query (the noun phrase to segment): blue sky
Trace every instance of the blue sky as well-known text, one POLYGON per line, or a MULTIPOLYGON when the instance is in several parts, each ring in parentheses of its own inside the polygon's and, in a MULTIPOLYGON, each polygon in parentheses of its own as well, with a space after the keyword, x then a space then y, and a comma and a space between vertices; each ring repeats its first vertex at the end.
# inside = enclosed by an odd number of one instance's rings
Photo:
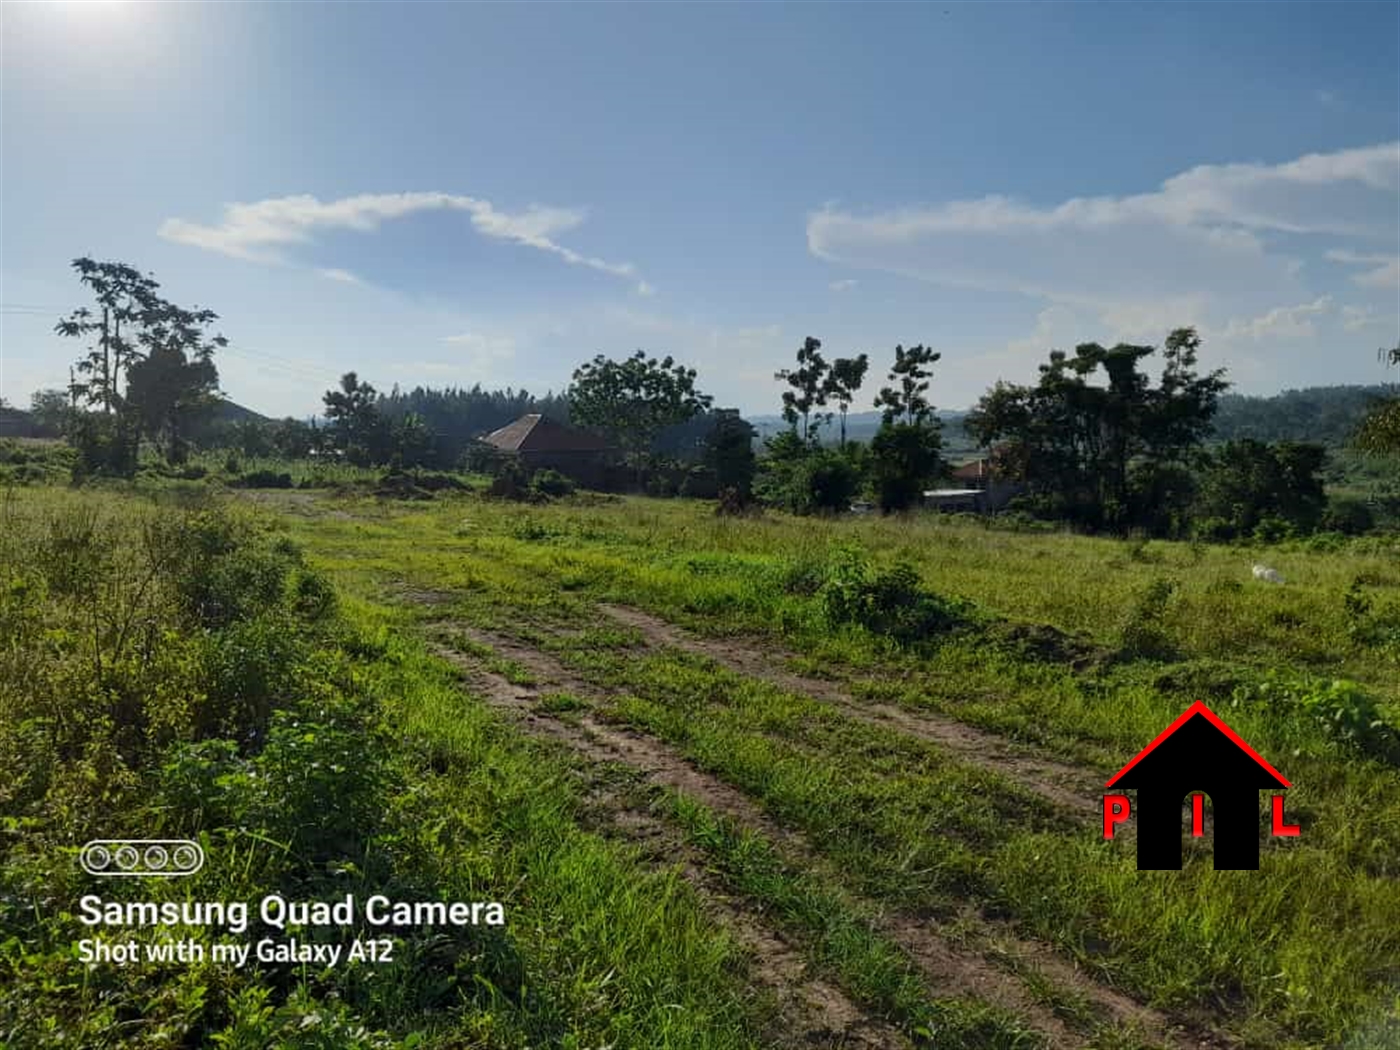
POLYGON ((50 334, 55 318, 83 301, 67 262, 84 253, 153 270, 172 300, 214 308, 232 345, 219 361, 225 391, 264 413, 306 415, 342 371, 354 369, 375 383, 562 388, 580 360, 644 349, 690 362, 721 404, 774 412, 780 393, 771 376, 811 334, 833 355, 872 354, 871 396, 897 343, 930 343, 944 353, 934 385, 940 407, 966 407, 994 380, 1031 381, 1047 350, 1087 341, 1159 342, 1177 324, 1201 329, 1205 364, 1225 367, 1242 392, 1384 378, 1374 352, 1400 336, 1400 4, 1065 4, 196 4, 61 1, 4 4, 0 249, 0 395, 23 406, 35 388, 62 385, 79 348, 50 334))

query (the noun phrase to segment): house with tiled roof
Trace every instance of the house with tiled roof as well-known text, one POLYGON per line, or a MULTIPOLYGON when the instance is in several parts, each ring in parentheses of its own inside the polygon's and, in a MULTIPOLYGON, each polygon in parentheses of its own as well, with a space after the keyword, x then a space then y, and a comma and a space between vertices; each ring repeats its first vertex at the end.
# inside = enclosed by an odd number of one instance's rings
POLYGON ((482 440, 503 453, 516 457, 527 470, 554 469, 585 485, 598 486, 605 476, 607 466, 615 451, 606 440, 589 431, 569 426, 537 413, 529 413, 486 435, 482 440))

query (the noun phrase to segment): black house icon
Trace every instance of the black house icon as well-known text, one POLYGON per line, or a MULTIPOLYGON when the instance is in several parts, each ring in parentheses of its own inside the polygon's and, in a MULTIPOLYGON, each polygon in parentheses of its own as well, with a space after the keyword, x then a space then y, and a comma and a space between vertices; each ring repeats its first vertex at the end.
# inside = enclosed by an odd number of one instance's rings
POLYGON ((1139 869, 1180 869, 1182 864, 1182 806, 1186 795, 1197 790, 1205 793, 1211 800, 1214 822, 1214 865, 1216 870, 1257 870, 1259 863, 1259 789, 1289 788, 1290 783, 1202 703, 1196 702, 1106 783, 1108 787, 1137 789, 1137 860, 1139 869))

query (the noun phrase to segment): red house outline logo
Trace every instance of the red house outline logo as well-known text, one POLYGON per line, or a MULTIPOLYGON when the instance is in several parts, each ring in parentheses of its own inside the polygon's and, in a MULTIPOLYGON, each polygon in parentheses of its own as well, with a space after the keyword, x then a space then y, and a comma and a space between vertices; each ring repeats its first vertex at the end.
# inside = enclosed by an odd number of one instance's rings
MULTIPOLYGON (((1187 795, 1200 791, 1211 799, 1214 824, 1213 845, 1215 870, 1258 870, 1259 863, 1258 790, 1287 788, 1292 784, 1204 704, 1198 700, 1106 782, 1106 788, 1137 789, 1137 866, 1139 870, 1180 870, 1182 865, 1181 806, 1187 795)), ((1127 795, 1110 793, 1103 798, 1104 837, 1112 840, 1116 826, 1129 818, 1132 811, 1127 795)), ((1282 793, 1272 795, 1272 833, 1276 836, 1298 836, 1299 826, 1284 824, 1282 793)), ((1203 796, 1193 795, 1193 836, 1203 836, 1203 796)))

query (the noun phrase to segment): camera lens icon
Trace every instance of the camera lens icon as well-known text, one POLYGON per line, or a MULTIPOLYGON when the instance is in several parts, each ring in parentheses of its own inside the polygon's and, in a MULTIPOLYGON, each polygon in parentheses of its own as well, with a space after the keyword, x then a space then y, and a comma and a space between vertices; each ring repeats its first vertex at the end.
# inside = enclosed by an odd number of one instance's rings
POLYGON ((173 877, 193 874, 202 868, 205 858, 202 846, 191 840, 95 840, 86 844, 80 852, 80 862, 84 870, 93 876, 110 877, 173 877))
POLYGON ((203 859, 202 851, 197 847, 190 844, 186 844, 175 847, 172 856, 173 866, 177 873, 185 873, 195 871, 202 865, 203 859))
POLYGON ((83 866, 91 872, 100 872, 108 868, 112 861, 112 855, 107 848, 99 844, 92 844, 84 849, 82 860, 83 866))

